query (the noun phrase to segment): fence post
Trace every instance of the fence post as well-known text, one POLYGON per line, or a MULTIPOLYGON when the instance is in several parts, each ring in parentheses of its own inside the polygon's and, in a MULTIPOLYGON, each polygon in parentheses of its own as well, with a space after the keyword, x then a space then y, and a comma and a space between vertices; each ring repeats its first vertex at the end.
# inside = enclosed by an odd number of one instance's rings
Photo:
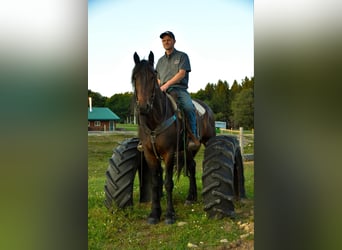
POLYGON ((240 131, 239 134, 239 143, 241 151, 241 155, 243 156, 244 155, 243 144, 243 127, 240 127, 239 130, 240 131))

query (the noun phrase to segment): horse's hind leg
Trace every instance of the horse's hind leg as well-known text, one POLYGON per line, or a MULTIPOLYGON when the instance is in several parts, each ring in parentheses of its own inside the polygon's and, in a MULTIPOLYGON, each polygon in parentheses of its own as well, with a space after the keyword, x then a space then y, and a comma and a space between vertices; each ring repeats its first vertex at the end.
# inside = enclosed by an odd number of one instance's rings
POLYGON ((176 218, 175 216, 175 212, 173 204, 173 199, 172 194, 174 185, 173 178, 173 159, 171 156, 170 159, 166 164, 165 179, 165 187, 167 196, 166 197, 167 201, 167 205, 165 217, 165 223, 167 224, 171 224, 175 223, 176 218))
POLYGON ((151 177, 152 183, 152 203, 151 212, 148 218, 148 223, 151 224, 157 224, 160 220, 161 212, 160 199, 161 195, 160 188, 161 183, 160 179, 162 178, 162 172, 160 171, 161 167, 159 166, 160 167, 155 167, 151 169, 152 175, 152 179, 151 177))
POLYGON ((193 158, 189 156, 187 158, 187 162, 189 173, 189 188, 188 195, 186 199, 185 204, 191 204, 197 201, 197 187, 195 175, 196 175, 196 164, 193 158))

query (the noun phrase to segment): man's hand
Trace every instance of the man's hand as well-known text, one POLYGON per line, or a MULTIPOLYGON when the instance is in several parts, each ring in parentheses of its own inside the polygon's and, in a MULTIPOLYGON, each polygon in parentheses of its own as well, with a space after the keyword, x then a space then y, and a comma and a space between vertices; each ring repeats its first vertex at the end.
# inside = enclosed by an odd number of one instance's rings
MULTIPOLYGON (((164 90, 164 92, 170 87, 175 84, 180 82, 185 76, 186 75, 186 71, 184 69, 180 69, 177 74, 170 79, 166 82, 160 87, 163 92, 164 90)), ((157 81, 160 82, 160 80, 157 81)))
POLYGON ((160 87, 161 91, 166 92, 166 91, 168 87, 167 88, 166 84, 165 84, 160 87))

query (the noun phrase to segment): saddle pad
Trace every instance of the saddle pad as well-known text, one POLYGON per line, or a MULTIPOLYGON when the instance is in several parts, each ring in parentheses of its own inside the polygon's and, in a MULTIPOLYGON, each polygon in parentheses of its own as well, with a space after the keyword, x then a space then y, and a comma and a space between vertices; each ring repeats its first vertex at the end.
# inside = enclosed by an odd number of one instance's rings
POLYGON ((203 109, 203 106, 194 100, 192 100, 193 103, 196 109, 200 115, 201 116, 203 116, 204 115, 206 111, 204 107, 203 109))
MULTIPOLYGON (((204 115, 206 111, 204 107, 200 104, 194 100, 192 100, 193 104, 194 104, 195 108, 201 117, 202 116, 204 115)), ((168 97, 172 104, 173 110, 177 110, 177 106, 176 102, 170 94, 166 93, 167 97, 168 97)))

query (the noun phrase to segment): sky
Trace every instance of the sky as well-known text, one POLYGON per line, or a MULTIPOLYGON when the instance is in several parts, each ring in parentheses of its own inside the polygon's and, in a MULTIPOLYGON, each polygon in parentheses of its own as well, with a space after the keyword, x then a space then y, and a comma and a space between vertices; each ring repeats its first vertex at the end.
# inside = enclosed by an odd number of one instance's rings
POLYGON ((168 29, 174 33, 176 40, 175 48, 188 54, 192 70, 189 76, 189 92, 196 92, 210 83, 216 84, 218 80, 227 81, 230 87, 235 79, 239 83, 246 77, 254 76, 253 0, 175 0, 171 1, 145 0, 88 0, 88 89, 99 93, 103 96, 110 97, 115 93, 132 92, 131 75, 134 66, 133 55, 136 51, 141 59, 147 59, 150 51, 154 52, 155 62, 165 53, 159 35, 168 29))

